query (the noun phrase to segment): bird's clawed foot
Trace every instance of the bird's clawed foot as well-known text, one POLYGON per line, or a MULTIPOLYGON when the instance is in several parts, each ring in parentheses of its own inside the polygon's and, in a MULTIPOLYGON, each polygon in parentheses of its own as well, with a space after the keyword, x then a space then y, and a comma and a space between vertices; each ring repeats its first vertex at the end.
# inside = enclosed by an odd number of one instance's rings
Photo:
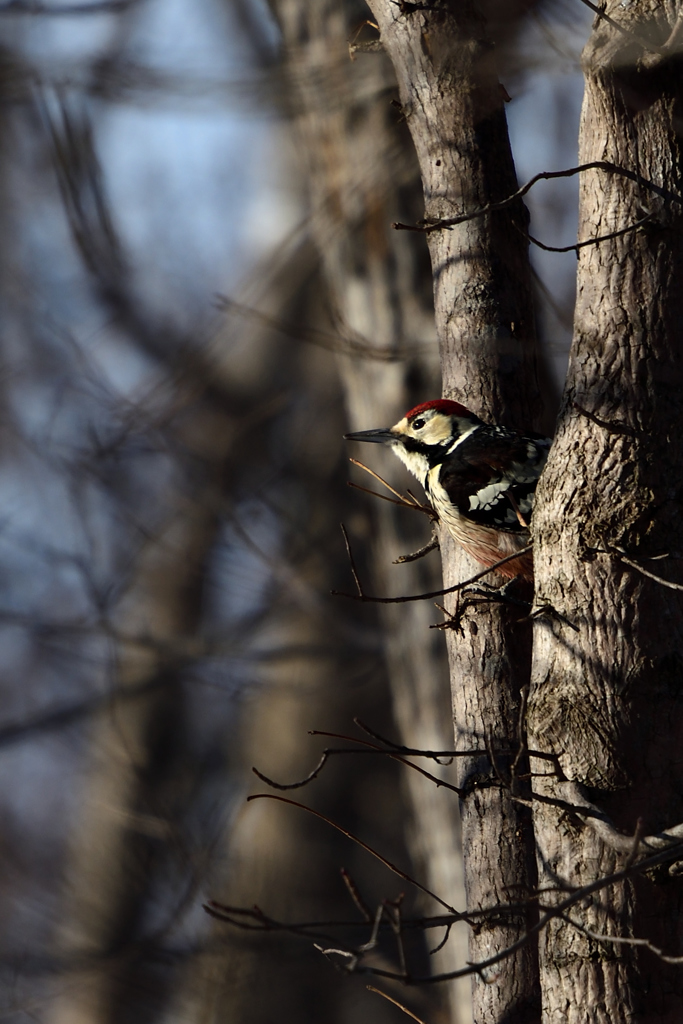
POLYGON ((452 614, 447 612, 445 608, 440 608, 448 618, 442 623, 435 624, 432 628, 445 629, 452 629, 462 632, 462 622, 467 609, 482 605, 501 604, 521 610, 526 614, 520 622, 528 617, 532 607, 531 602, 522 595, 529 594, 529 583, 521 575, 514 577, 501 586, 480 583, 467 587, 460 592, 457 607, 452 614))
POLYGON ((461 596, 466 599, 470 599, 472 603, 498 603, 522 608, 528 612, 531 608, 531 603, 527 598, 529 591, 529 584, 522 575, 517 575, 500 586, 483 582, 467 587, 461 592, 461 596))

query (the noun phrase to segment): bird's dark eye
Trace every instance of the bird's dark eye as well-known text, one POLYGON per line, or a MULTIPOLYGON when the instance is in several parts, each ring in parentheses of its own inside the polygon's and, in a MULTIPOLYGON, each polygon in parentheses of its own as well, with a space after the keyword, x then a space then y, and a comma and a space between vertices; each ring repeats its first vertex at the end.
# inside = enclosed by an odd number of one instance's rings
POLYGON ((422 418, 417 418, 413 423, 413 428, 418 430, 422 428, 425 424, 425 420, 422 418))

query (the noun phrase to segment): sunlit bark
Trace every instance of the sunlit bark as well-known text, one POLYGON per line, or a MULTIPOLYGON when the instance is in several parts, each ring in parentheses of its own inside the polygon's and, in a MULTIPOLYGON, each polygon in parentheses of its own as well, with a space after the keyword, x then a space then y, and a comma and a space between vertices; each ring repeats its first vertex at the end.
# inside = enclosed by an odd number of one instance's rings
MULTIPOLYGON (((405 10, 387 0, 369 0, 396 72, 402 109, 415 144, 423 180, 426 218, 449 218, 508 196, 517 188, 500 88, 483 17, 476 4, 445 5, 431 10, 405 10)), ((437 333, 440 345, 444 395, 458 399, 486 419, 528 427, 539 409, 535 370, 534 325, 527 243, 518 228, 526 226, 522 203, 501 212, 428 234, 433 274, 437 333)), ((529 645, 523 629, 508 614, 492 609, 465 619, 461 630, 448 633, 456 742, 466 748, 483 745, 487 734, 499 748, 515 746, 520 690, 529 677, 529 645)), ((463 839, 468 907, 479 907, 533 889, 532 841, 528 816, 491 777, 486 758, 459 764, 460 785, 470 791, 462 803, 463 839)), ((492 986, 474 977, 474 1018, 478 1023, 538 1020, 538 987, 534 948, 531 942, 507 961, 492 986)), ((525 930, 529 921, 523 915, 474 930, 470 938, 470 961, 481 960, 514 942, 525 930)), ((472 566, 448 538, 442 538, 442 561, 446 587, 467 575, 472 566)))
MULTIPOLYGON (((605 22, 597 21, 583 56, 586 82, 580 141, 580 161, 608 160, 656 185, 655 190, 606 170, 587 171, 581 178, 579 239, 588 239, 626 228, 650 213, 653 221, 639 230, 581 250, 573 346, 557 435, 533 515, 537 540, 537 603, 553 606, 563 618, 545 617, 537 623, 530 721, 530 745, 557 753, 565 776, 591 789, 593 798, 627 834, 641 817, 645 834, 677 824, 683 817, 679 763, 682 718, 680 685, 683 608, 679 594, 648 579, 620 559, 620 552, 656 574, 679 583, 681 500, 683 352, 681 346, 683 250, 680 231, 681 202, 665 192, 683 193, 680 126, 681 84, 679 59, 649 51, 605 22)), ((633 948, 592 938, 557 920, 540 939, 545 1021, 573 1023, 679 1021, 683 1015, 683 972, 633 948)), ((668 953, 680 954, 681 883, 665 870, 609 888, 599 899, 577 907, 572 917, 597 934, 646 937, 668 953)), ((624 865, 627 858, 604 845, 588 822, 582 825, 563 812, 539 804, 534 815, 541 885, 581 886, 624 865)), ((606 13, 636 35, 662 47, 672 30, 680 5, 642 1, 634 4, 608 3, 606 13)), ((545 796, 559 794, 554 779, 536 779, 536 790, 545 796)))

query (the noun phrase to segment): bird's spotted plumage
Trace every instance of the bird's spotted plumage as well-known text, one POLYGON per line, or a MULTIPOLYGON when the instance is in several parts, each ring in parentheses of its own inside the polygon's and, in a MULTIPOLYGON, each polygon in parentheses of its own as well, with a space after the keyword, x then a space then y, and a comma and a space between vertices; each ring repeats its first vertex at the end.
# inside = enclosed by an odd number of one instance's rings
MULTIPOLYGON (((453 537, 479 562, 488 566, 526 546, 529 541, 529 523, 537 483, 546 461, 551 440, 536 434, 525 434, 500 426, 489 426, 459 403, 441 399, 421 404, 412 409, 392 428, 347 435, 350 439, 385 442, 420 481, 439 516, 453 537)), ((532 559, 529 553, 499 568, 502 575, 533 577, 532 559)))

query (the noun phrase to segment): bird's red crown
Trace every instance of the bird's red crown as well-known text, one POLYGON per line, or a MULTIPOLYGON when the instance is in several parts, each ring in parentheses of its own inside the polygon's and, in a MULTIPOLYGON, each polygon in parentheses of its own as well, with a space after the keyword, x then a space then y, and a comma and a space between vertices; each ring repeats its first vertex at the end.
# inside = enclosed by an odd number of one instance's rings
POLYGON ((434 409, 446 415, 465 416, 470 416, 471 414, 469 410, 459 403, 449 400, 443 399, 439 399, 420 404, 406 413, 406 417, 409 421, 416 416, 428 410, 434 409))

